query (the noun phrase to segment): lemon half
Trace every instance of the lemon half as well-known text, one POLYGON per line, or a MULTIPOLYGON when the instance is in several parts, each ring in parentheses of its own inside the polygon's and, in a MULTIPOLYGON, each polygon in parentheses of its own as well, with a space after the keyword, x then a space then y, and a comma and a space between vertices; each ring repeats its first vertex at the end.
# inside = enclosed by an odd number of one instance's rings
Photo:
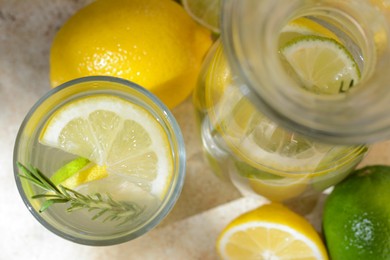
POLYGON ((217 249, 220 256, 223 259, 239 260, 244 259, 328 259, 325 247, 320 237, 310 223, 300 216, 278 203, 271 203, 244 214, 232 221, 221 233, 217 242, 217 249))

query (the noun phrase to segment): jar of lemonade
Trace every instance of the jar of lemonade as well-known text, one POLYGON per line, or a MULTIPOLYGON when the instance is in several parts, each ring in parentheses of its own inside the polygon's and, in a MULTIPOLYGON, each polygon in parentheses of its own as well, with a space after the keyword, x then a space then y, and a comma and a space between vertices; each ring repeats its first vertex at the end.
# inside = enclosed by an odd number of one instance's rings
POLYGON ((221 26, 221 36, 206 58, 197 88, 194 93, 194 102, 199 120, 201 137, 206 155, 216 174, 231 181, 244 194, 258 194, 275 201, 288 201, 297 198, 315 197, 324 190, 344 179, 359 163, 367 151, 365 144, 388 137, 390 120, 385 116, 390 97, 384 83, 390 75, 385 71, 390 60, 387 40, 388 24, 384 6, 375 5, 370 1, 291 1, 248 1, 228 0, 223 2, 221 26))
POLYGON ((319 0, 307 1, 299 0, 285 1, 281 0, 271 1, 264 0, 252 1, 227 0, 223 2, 221 29, 225 55, 241 90, 265 115, 284 127, 311 137, 328 142, 350 144, 375 142, 390 137, 390 119, 387 114, 390 101, 390 93, 387 88, 390 77, 388 70, 390 66, 390 5, 385 0, 364 0, 360 1, 340 0, 319 0))

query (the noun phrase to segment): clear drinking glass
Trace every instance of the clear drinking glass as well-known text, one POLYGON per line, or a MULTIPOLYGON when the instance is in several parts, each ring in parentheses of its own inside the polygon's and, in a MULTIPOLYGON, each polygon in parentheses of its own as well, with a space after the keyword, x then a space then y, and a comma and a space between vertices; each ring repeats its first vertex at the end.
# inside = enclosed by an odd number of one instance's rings
MULTIPOLYGON (((182 135, 178 125, 173 116, 166 106, 153 95, 141 87, 128 81, 116 78, 100 76, 77 79, 64 84, 50 91, 35 104, 27 115, 20 128, 17 138, 14 151, 14 169, 16 183, 20 194, 25 204, 34 217, 45 227, 59 236, 77 243, 89 245, 110 245, 124 242, 136 238, 156 226, 169 212, 178 198, 182 188, 185 174, 185 150, 182 135), (55 203, 43 212, 39 212, 45 200, 41 199, 33 199, 32 196, 41 193, 48 195, 54 192, 46 192, 26 179, 18 177, 21 172, 16 163, 37 168, 49 178, 61 167, 79 156, 42 144, 40 139, 48 121, 56 113, 68 105, 81 100, 89 100, 94 97, 108 97, 121 102, 108 105, 114 107, 120 103, 125 105, 121 109, 127 110, 126 105, 143 111, 141 115, 148 114, 148 120, 152 120, 160 127, 166 141, 164 147, 167 151, 167 160, 171 165, 167 179, 159 180, 154 187, 148 187, 141 179, 136 176, 138 171, 144 171, 151 167, 148 163, 126 162, 126 167, 122 167, 123 171, 131 174, 110 174, 110 166, 107 166, 108 176, 104 178, 88 182, 75 189, 81 193, 88 191, 99 192, 107 201, 109 193, 114 200, 127 201, 136 201, 140 210, 136 217, 125 223, 109 220, 103 221, 105 212, 95 220, 90 219, 98 212, 90 208, 91 212, 86 209, 81 209, 71 212, 65 211, 69 206, 69 202, 65 204, 55 203), (160 196, 156 196, 152 191, 162 189, 160 183, 167 183, 160 196)), ((119 139, 124 142, 132 142, 131 147, 122 147, 124 153, 128 149, 137 152, 138 136, 134 135, 134 140, 119 139)), ((101 120, 101 124, 93 127, 107 127, 111 122, 101 120)), ((142 115, 138 122, 147 121, 142 115)), ((106 135, 115 130, 107 129, 106 135)), ((92 193, 85 193, 96 199, 92 193)), ((146 159, 154 156, 151 152, 146 159)), ((156 149, 164 148, 157 145, 156 149)), ((85 140, 90 137, 81 137, 85 140)), ((87 105, 84 109, 89 110, 87 105)), ((102 136, 96 138, 106 138, 102 136)), ((159 172, 157 168, 157 177, 159 172)))

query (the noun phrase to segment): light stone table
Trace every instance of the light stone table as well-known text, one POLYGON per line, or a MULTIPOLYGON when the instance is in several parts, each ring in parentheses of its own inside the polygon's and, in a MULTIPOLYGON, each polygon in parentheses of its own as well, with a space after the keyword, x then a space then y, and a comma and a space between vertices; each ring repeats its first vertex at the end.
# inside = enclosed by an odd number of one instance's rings
MULTIPOLYGON (((80 259, 86 260, 113 259, 217 259, 214 246, 217 235, 228 222, 241 213, 267 202, 263 199, 242 198, 231 185, 220 182, 212 173, 203 159, 200 142, 195 129, 194 113, 190 98, 173 110, 183 132, 186 144, 187 158, 186 178, 183 190, 177 204, 167 218, 156 228, 138 239, 115 246, 101 247, 94 247, 79 245, 55 236, 38 223, 28 211, 20 198, 15 184, 12 166, 13 147, 18 128, 29 109, 41 96, 49 90, 49 52, 52 39, 59 27, 77 10, 92 0, 53 0, 49 1, 39 0, 0 0, 0 145, 0 260, 27 259, 55 259, 59 260, 80 259)), ((387 164, 390 160, 390 142, 383 142, 373 146, 370 153, 362 164, 387 164)), ((319 229, 319 219, 318 214, 312 216, 311 220, 319 229)))

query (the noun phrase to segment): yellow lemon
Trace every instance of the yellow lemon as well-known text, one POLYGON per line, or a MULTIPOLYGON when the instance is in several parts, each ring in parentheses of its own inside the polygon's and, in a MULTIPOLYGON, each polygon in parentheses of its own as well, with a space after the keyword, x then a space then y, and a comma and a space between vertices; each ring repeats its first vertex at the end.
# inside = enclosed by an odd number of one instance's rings
POLYGON ((211 32, 194 22, 181 6, 172 0, 97 0, 79 11, 66 22, 56 35, 52 44, 50 56, 50 74, 52 88, 72 79, 85 76, 98 75, 108 75, 127 79, 146 88, 155 94, 168 106, 172 108, 189 96, 195 85, 203 57, 212 43, 211 32))
POLYGON ((328 259, 327 253, 323 242, 318 234, 309 222, 303 218, 282 205, 277 203, 271 203, 251 211, 240 216, 231 222, 221 233, 217 242, 217 249, 221 258, 234 260, 245 259, 328 259))

